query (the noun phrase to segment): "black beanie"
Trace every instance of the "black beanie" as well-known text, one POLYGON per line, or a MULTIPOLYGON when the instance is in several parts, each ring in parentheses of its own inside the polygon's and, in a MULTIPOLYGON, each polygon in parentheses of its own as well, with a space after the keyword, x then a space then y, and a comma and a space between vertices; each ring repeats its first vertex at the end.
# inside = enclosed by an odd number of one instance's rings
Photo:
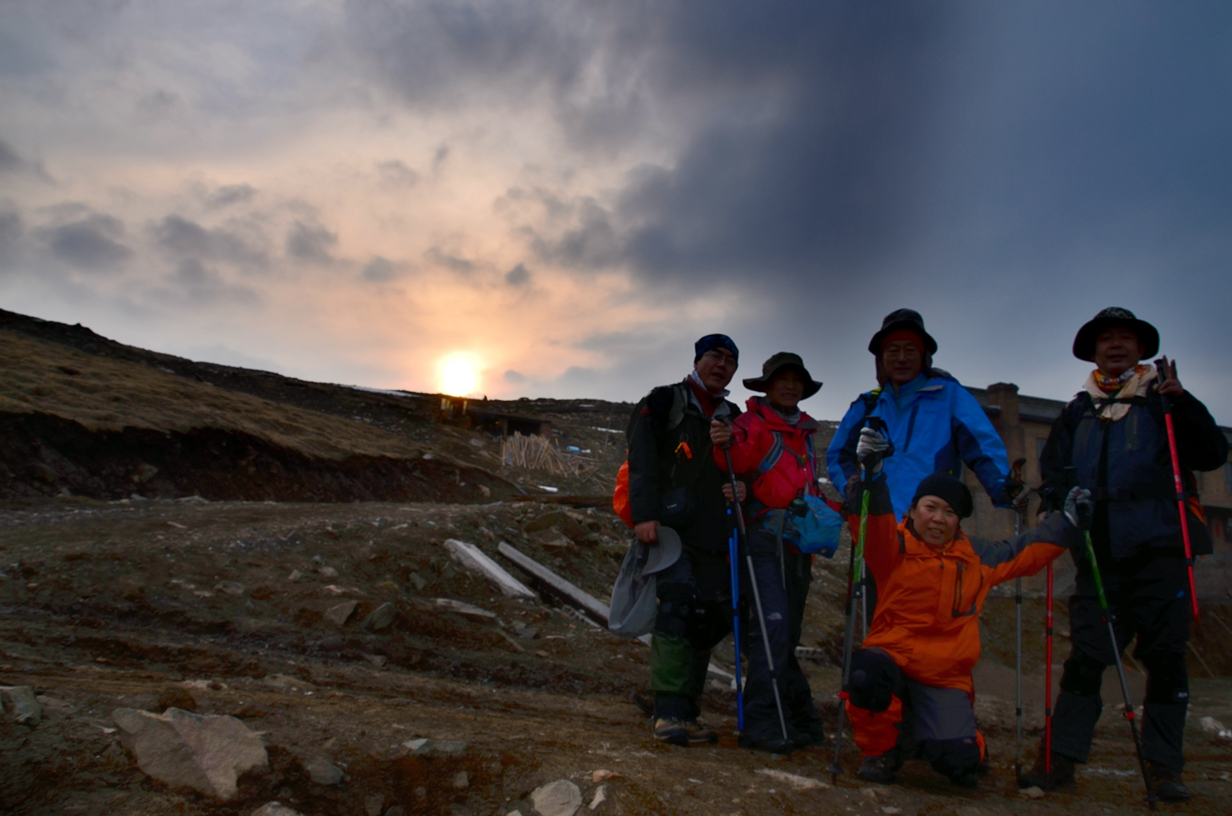
POLYGON ((926 477, 919 483, 912 501, 912 507, 924 496, 936 496, 947 502, 956 512, 961 520, 973 515, 974 503, 971 491, 962 481, 944 472, 937 472, 926 477))

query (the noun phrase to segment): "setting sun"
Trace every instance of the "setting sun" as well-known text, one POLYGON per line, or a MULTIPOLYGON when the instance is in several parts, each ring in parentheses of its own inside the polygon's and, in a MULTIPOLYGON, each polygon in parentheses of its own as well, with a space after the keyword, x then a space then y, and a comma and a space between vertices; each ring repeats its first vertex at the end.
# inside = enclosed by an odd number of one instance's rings
POLYGON ((478 388, 478 362, 474 355, 463 352, 458 352, 442 357, 438 363, 438 377, 442 393, 454 396, 463 396, 473 393, 478 388))

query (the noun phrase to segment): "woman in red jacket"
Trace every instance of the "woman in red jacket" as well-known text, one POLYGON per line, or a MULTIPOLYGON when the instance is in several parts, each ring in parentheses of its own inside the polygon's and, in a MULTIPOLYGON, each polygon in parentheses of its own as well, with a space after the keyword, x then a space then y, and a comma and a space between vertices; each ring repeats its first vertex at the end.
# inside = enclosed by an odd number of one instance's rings
MULTIPOLYGON (((889 447, 881 435, 869 428, 862 430, 857 453, 865 477, 853 494, 849 507, 858 507, 865 490, 870 494, 864 557, 878 588, 878 603, 868 635, 851 659, 847 711, 864 759, 858 775, 867 781, 888 783, 906 759, 923 758, 957 785, 973 787, 985 750, 974 719, 972 670, 981 652, 978 619, 990 589, 999 583, 1036 573, 1070 547, 1082 546, 1081 522, 1088 527, 1092 508, 1089 491, 1073 490, 1065 502, 1065 512, 1051 515, 1032 531, 999 543, 967 538, 958 525, 973 512, 972 493, 960 480, 941 472, 920 481, 907 514, 900 522, 894 515, 880 461, 889 447)), ((859 528, 857 513, 848 520, 852 530, 859 528)))
MULTIPOLYGON (((799 402, 815 394, 822 385, 814 381, 798 355, 780 351, 764 363, 762 377, 743 380, 745 388, 766 393, 747 402, 748 412, 740 415, 729 429, 717 422, 712 428, 715 460, 726 471, 729 457, 734 473, 751 484, 751 498, 747 512, 747 554, 752 558, 766 634, 775 670, 771 673, 761 627, 752 604, 752 587, 745 562, 741 562, 741 593, 745 597, 742 647, 749 661, 741 745, 778 754, 825 742, 822 726, 807 680, 795 656, 811 574, 812 556, 800 551, 797 523, 808 506, 804 498, 816 496, 816 464, 812 437, 819 425, 797 407, 799 402), (787 734, 780 720, 773 687, 777 682, 787 734)), ((839 518, 835 512, 834 538, 828 554, 836 547, 839 518)), ((836 502, 828 513, 840 508, 836 502)), ((821 507, 814 497, 813 507, 821 507)))

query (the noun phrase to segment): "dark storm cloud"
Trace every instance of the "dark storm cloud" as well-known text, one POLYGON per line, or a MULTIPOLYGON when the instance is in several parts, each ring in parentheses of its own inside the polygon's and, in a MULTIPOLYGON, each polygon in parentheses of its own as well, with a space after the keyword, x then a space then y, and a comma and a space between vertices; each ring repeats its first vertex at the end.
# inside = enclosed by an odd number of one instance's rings
POLYGON ((383 185, 393 188, 412 188, 419 182, 419 174, 399 159, 378 163, 377 168, 379 177, 383 185))
POLYGON ((429 261, 436 265, 442 266, 457 274, 468 275, 475 270, 475 263, 471 261, 446 252, 438 247, 432 247, 425 254, 429 261))
POLYGON ((51 182, 51 178, 44 168, 41 162, 30 161, 21 156, 14 148, 2 139, 0 139, 0 177, 7 174, 20 175, 32 175, 44 181, 51 182))
POLYGON ((154 293, 159 299, 199 306, 212 304, 253 305, 258 303, 260 299, 255 291, 249 288, 228 283, 218 271, 205 265, 196 258, 189 258, 180 263, 170 279, 171 289, 154 293))
POLYGON ((182 257, 190 256, 207 261, 222 261, 242 266, 263 267, 268 263, 265 252, 244 237, 225 229, 208 229, 194 222, 177 215, 169 215, 150 229, 151 235, 158 246, 170 254, 182 257))
POLYGON ((78 268, 86 270, 109 270, 118 267, 133 256, 133 250, 122 242, 125 232, 124 223, 113 216, 91 212, 77 205, 70 205, 59 209, 60 213, 77 212, 89 213, 57 225, 39 228, 35 233, 56 258, 78 268))
POLYGON ((518 287, 528 284, 530 279, 530 272, 521 262, 505 274, 505 282, 511 286, 518 287))
POLYGON ((493 91, 514 91, 542 85, 564 87, 572 83, 585 59, 585 40, 565 33, 561 20, 569 11, 550 4, 488 0, 456 3, 405 3, 358 0, 347 5, 347 30, 360 53, 390 85, 410 103, 451 106, 459 101, 460 95, 481 87, 493 91))
POLYGON ((246 184, 226 185, 218 188, 207 196, 206 205, 212 208, 221 208, 236 204, 246 203, 252 200, 257 192, 255 188, 246 184))
POLYGON ((21 255, 24 230, 20 214, 15 211, 0 212, 0 270, 8 268, 15 264, 21 255))
POLYGON ((404 271, 406 265, 393 262, 381 256, 375 256, 364 266, 361 272, 361 278, 365 281, 371 283, 386 283, 397 279, 404 271))
POLYGON ((294 260, 324 266, 332 265, 335 261, 330 249, 337 244, 337 236, 320 225, 311 225, 298 220, 285 240, 286 253, 294 260))

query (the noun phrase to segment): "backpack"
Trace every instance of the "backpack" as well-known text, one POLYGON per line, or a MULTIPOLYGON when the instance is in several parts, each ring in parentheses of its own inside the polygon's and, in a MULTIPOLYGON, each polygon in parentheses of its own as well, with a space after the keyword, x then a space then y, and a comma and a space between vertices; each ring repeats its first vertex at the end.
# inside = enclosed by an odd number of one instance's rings
MULTIPOLYGON (((620 467, 618 471, 612 499, 613 508, 620 519, 630 528, 634 527, 631 504, 629 493, 629 467, 627 457, 620 467)), ((683 420, 687 397, 685 393, 685 386, 681 383, 672 385, 673 395, 672 403, 668 413, 667 431, 673 430, 680 425, 683 420)))

